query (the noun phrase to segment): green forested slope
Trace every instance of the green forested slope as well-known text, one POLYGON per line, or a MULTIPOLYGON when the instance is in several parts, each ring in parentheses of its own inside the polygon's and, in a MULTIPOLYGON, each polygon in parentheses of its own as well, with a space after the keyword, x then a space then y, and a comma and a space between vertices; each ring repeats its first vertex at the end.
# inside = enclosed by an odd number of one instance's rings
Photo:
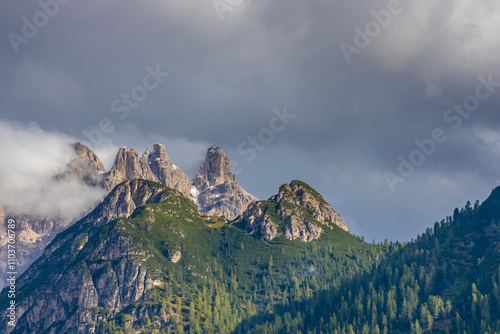
POLYGON ((367 333, 500 333, 500 299, 498 287, 500 283, 500 243, 498 225, 500 221, 500 188, 496 188, 482 205, 469 203, 460 210, 456 209, 453 215, 439 222, 411 243, 393 245, 389 255, 369 273, 358 274, 354 278, 344 280, 340 287, 318 293, 308 300, 290 301, 291 306, 279 307, 251 331, 257 333, 367 333))
MULTIPOLYGON (((56 237, 45 253, 19 280, 17 300, 24 310, 13 333, 304 333, 481 333, 500 333, 500 258, 499 253, 500 187, 482 205, 469 203, 409 243, 370 244, 336 226, 321 225, 323 231, 319 239, 308 242, 286 239, 282 233, 267 243, 248 232, 245 221, 228 221, 222 217, 210 217, 199 213, 194 203, 173 190, 149 181, 136 181, 134 188, 124 184, 114 192, 115 198, 126 189, 139 189, 131 195, 137 199, 149 194, 153 199, 135 209, 130 217, 103 221, 98 217, 111 208, 120 209, 123 202, 109 200, 84 219, 56 237)), ((270 217, 280 207, 271 199, 263 202, 270 217)), ((3 309, 8 300, 3 296, 0 305, 3 309)), ((308 219, 313 221, 313 214, 307 214, 308 219)), ((301 208, 306 214, 311 208, 301 208)))
MULTIPOLYGON (((177 192, 149 181, 139 181, 137 188, 140 192, 130 197, 151 193, 162 201, 139 206, 129 218, 117 218, 106 223, 94 224, 98 210, 56 237, 46 253, 19 279, 17 301, 24 310, 13 333, 169 333, 173 331, 177 333, 246 333, 251 330, 256 318, 264 320, 267 314, 272 314, 277 305, 290 305, 292 301, 306 301, 322 291, 330 291, 355 274, 368 271, 383 258, 386 251, 382 246, 369 244, 336 226, 326 227, 319 239, 308 242, 286 239, 282 234, 268 243, 248 233, 238 221, 228 222, 222 217, 210 217, 199 213, 194 203, 177 192)), ((104 201, 118 209, 123 202, 104 201)), ((115 194, 121 193, 120 187, 127 188, 125 183, 116 187, 115 194)), ((9 301, 4 297, 0 301, 3 306, 9 301)))

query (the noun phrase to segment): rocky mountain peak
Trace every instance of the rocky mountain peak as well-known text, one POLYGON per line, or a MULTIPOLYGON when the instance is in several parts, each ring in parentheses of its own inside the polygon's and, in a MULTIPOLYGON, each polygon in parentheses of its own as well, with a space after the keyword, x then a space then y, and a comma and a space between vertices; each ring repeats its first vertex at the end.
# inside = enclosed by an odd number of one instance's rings
POLYGON ((232 173, 228 154, 220 146, 214 145, 207 149, 205 160, 201 167, 197 175, 192 182, 194 189, 193 193, 196 194, 196 199, 200 212, 212 215, 222 215, 229 219, 233 219, 239 216, 247 207, 252 202, 258 199, 241 188, 237 181, 237 177, 232 173))
MULTIPOLYGON (((117 185, 102 201, 95 209, 77 223, 78 227, 76 231, 81 230, 86 226, 91 225, 95 227, 100 227, 117 218, 121 217, 125 218, 130 217, 135 210, 142 205, 149 204, 161 203, 171 196, 179 195, 178 192, 158 183, 141 179, 136 179, 131 181, 127 180, 117 185)), ((59 237, 45 249, 44 256, 48 256, 63 243, 74 237, 72 234, 67 234, 63 237, 59 237)))
POLYGON ((142 179, 135 179, 131 181, 126 180, 115 187, 106 197, 101 203, 89 216, 86 220, 90 220, 97 224, 102 222, 106 222, 119 217, 129 217, 134 211, 138 207, 145 204, 156 203, 160 203, 169 195, 164 191, 168 188, 160 184, 142 179))
POLYGON ((162 144, 154 144, 153 151, 147 149, 140 158, 137 149, 123 147, 119 149, 113 166, 104 179, 101 185, 106 189, 110 190, 116 185, 125 180, 143 179, 158 182, 171 188, 178 190, 187 197, 192 197, 190 194, 192 187, 188 177, 176 166, 171 163, 168 157, 166 149, 162 144))
POLYGON ((105 170, 103 164, 94 152, 90 148, 79 142, 77 142, 71 145, 77 156, 67 164, 67 170, 55 176, 56 179, 62 179, 70 177, 75 177, 81 180, 88 185, 93 187, 95 186, 99 186, 102 179, 102 175, 105 170))
POLYGON ((171 188, 178 190, 186 196, 190 198, 192 185, 188 177, 183 173, 181 169, 174 165, 169 159, 165 146, 161 144, 156 144, 153 146, 153 150, 148 157, 148 163, 152 172, 156 177, 157 181, 171 188))
POLYGON ((207 151, 206 158, 192 184, 198 189, 201 189, 207 186, 214 186, 222 184, 226 182, 237 182, 237 179, 231 170, 229 157, 225 151, 220 147, 216 145, 212 145, 207 151))
POLYGON ((95 171, 96 170, 100 172, 104 172, 105 171, 104 167, 102 163, 95 153, 89 148, 80 142, 77 142, 73 144, 73 148, 79 157, 86 159, 92 163, 95 167, 95 171))
POLYGON ((326 228, 333 229, 334 225, 338 226, 345 231, 348 231, 348 227, 342 219, 324 199, 320 194, 304 182, 295 180, 289 184, 285 184, 280 187, 277 195, 272 196, 269 200, 252 203, 242 215, 242 219, 246 222, 246 229, 266 241, 269 241, 276 237, 279 233, 283 233, 286 238, 291 240, 298 239, 305 241, 310 241, 319 238, 326 228))
MULTIPOLYGON (((171 166, 172 166, 172 163, 171 163, 167 154, 167 151, 164 145, 160 144, 154 144, 153 149, 153 150, 149 155, 148 159, 151 165, 164 166, 164 167, 171 166)), ((148 148, 146 152, 149 152, 149 148, 148 148)))
POLYGON ((151 170, 147 162, 139 157, 139 153, 136 149, 124 147, 120 147, 118 151, 113 165, 111 169, 107 174, 102 184, 105 189, 110 190, 114 188, 114 186, 125 180, 142 179, 157 181, 156 177, 151 170))

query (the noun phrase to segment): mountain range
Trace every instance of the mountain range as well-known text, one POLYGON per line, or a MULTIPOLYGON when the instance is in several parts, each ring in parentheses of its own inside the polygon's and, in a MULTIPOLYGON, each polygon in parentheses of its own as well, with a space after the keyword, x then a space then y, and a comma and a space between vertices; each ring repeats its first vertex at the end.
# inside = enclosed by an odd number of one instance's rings
MULTIPOLYGON (((126 180, 142 179, 157 182, 177 190, 196 203, 200 212, 212 215, 223 215, 228 219, 234 219, 244 211, 249 203, 258 199, 248 193, 238 184, 236 176, 231 172, 228 154, 218 146, 211 146, 207 151, 206 158, 192 183, 180 168, 170 161, 164 146, 160 144, 155 144, 152 151, 148 149, 140 156, 136 149, 120 147, 116 155, 115 160, 110 170, 106 171, 98 156, 89 148, 81 143, 71 144, 76 157, 68 163, 66 170, 54 176, 56 180, 75 178, 91 187, 101 188, 108 192, 120 183, 126 180)), ((35 216, 12 210, 0 204, 0 218, 4 221, 6 216, 14 218, 17 222, 18 246, 23 251, 17 254, 18 268, 21 273, 40 256, 47 245, 58 233, 81 218, 86 212, 72 220, 55 217, 35 216)), ((7 258, 7 236, 5 224, 0 224, 0 257, 7 258)), ((0 275, 5 276, 7 262, 2 262, 0 269, 0 275)), ((0 289, 6 282, 0 281, 0 289)))
MULTIPOLYGON (((37 225, 35 218, 16 216, 17 221, 30 228, 23 229, 25 237, 42 226, 49 234, 31 243, 44 250, 29 256, 36 259, 15 282, 16 326, 0 323, 0 331, 8 333, 322 333, 340 334, 365 333, 500 333, 500 230, 500 186, 482 203, 468 203, 409 242, 366 243, 364 238, 352 235, 343 219, 319 193, 303 181, 294 180, 279 187, 275 196, 260 201, 242 189, 231 170, 228 156, 219 146, 210 147, 197 175, 192 181, 176 166, 171 163, 163 146, 156 144, 141 156, 136 149, 120 148, 111 169, 106 171, 96 155, 81 143, 73 145, 77 155, 55 179, 76 178, 90 186, 110 190, 93 210, 65 228, 47 218, 37 225)), ((6 320, 11 299, 5 288, 0 295, 0 314, 6 320)), ((11 216, 8 210, 0 210, 0 216, 5 219, 11 216)))

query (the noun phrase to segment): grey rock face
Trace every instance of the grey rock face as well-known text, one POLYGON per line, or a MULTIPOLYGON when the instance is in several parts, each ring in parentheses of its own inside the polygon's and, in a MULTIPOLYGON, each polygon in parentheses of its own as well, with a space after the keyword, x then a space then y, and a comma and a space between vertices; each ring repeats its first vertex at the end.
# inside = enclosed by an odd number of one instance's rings
POLYGON ((246 222, 246 229, 256 236, 266 241, 273 240, 280 232, 289 240, 299 239, 306 242, 316 239, 320 237, 325 228, 332 229, 334 224, 348 232, 347 226, 342 219, 320 195, 306 184, 299 181, 292 181, 291 183, 281 186, 278 194, 271 197, 269 200, 252 203, 242 215, 240 218, 246 222))
POLYGON ((217 146, 213 146, 208 149, 205 161, 202 165, 197 175, 192 182, 197 194, 196 199, 200 212, 211 215, 222 215, 231 220, 239 216, 247 207, 251 203, 258 199, 247 192, 238 184, 236 175, 232 174, 229 158, 226 152, 221 148, 217 146))
POLYGON ((95 153, 86 146, 79 142, 72 144, 73 151, 77 154, 77 157, 70 161, 67 166, 67 170, 60 174, 56 175, 56 179, 62 179, 70 177, 75 177, 80 180, 81 180, 86 184, 93 187, 100 186, 103 178, 103 174, 105 171, 104 167, 100 160, 95 153))
POLYGON ((162 202, 166 196, 164 192, 166 189, 158 184, 150 183, 140 179, 136 179, 132 181, 125 181, 113 189, 108 195, 86 220, 92 220, 96 224, 105 223, 110 220, 120 217, 128 217, 133 213, 136 208, 145 204, 162 202))
POLYGON ((118 184, 125 180, 142 179, 154 181, 156 182, 157 178, 153 173, 150 168, 147 160, 139 157, 139 153, 136 149, 121 147, 117 154, 113 165, 109 172, 106 172, 102 185, 106 190, 111 190, 118 184))
POLYGON ((214 145, 207 150, 206 158, 192 184, 198 189, 204 189, 208 187, 218 185, 227 182, 237 182, 236 176, 232 173, 229 158, 226 152, 218 146, 214 145))
POLYGON ((83 158, 89 161, 89 165, 91 165, 96 171, 103 172, 105 171, 104 167, 100 160, 97 156, 91 149, 79 142, 73 144, 73 148, 79 157, 83 158))
POLYGON ((137 150, 123 147, 119 149, 113 165, 109 172, 108 171, 105 175, 101 186, 110 191, 115 186, 125 180, 143 179, 161 183, 171 188, 178 190, 187 197, 191 197, 191 184, 188 177, 184 174, 180 168, 172 164, 168 157, 167 152, 164 146, 160 144, 154 144, 152 153, 148 148, 144 154, 140 157, 137 150))
POLYGON ((252 202, 247 209, 243 214, 242 218, 246 220, 247 224, 247 230, 252 234, 259 236, 266 241, 270 241, 275 238, 278 232, 279 222, 273 221, 270 218, 261 208, 261 202, 252 202))
POLYGON ((153 151, 148 156, 146 152, 143 158, 148 158, 149 165, 153 173, 157 178, 158 182, 163 184, 171 188, 179 191, 184 195, 189 197, 192 186, 188 177, 184 174, 180 168, 172 164, 167 156, 167 152, 164 146, 160 144, 155 144, 153 147, 153 151))
MULTIPOLYGON (((7 219, 11 218, 15 220, 16 224, 16 248, 17 272, 22 273, 42 254, 45 247, 50 242, 57 232, 61 231, 69 222, 59 220, 45 217, 32 217, 27 215, 17 214, 10 211, 0 206, 0 277, 6 277, 7 267, 7 253, 8 249, 7 244, 7 219)), ((0 291, 5 285, 5 280, 0 280, 0 291)))

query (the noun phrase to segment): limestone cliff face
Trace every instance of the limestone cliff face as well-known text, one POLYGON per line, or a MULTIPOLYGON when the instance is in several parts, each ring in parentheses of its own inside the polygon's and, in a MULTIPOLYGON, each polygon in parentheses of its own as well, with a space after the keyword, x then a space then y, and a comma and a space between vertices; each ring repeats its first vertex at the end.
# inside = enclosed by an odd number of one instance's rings
MULTIPOLYGON (((7 223, 6 219, 12 218, 16 223, 16 227, 15 231, 17 236, 16 241, 16 246, 17 272, 21 273, 29 267, 42 253, 47 244, 51 241, 55 234, 64 228, 65 222, 55 219, 39 217, 32 217, 27 215, 17 214, 11 212, 0 207, 0 219, 1 225, 0 232, 2 236, 0 239, 0 275, 6 278, 7 266, 7 231, 6 227, 7 223)), ((5 280, 0 280, 0 290, 5 286, 5 280)))
POLYGON ((121 147, 117 154, 113 165, 109 172, 106 172, 102 185, 106 190, 111 190, 118 184, 125 180, 142 179, 156 181, 156 177, 150 169, 147 159, 139 157, 139 153, 136 149, 121 147))
POLYGON ((235 176, 231 170, 229 157, 223 149, 215 145, 209 148, 206 155, 206 158, 192 184, 198 189, 204 189, 208 187, 218 185, 227 182, 237 182, 236 174, 235 176))
POLYGON ((238 184, 236 175, 232 174, 229 158, 226 152, 221 148, 217 146, 212 146, 207 150, 206 158, 197 175, 192 182, 199 210, 203 213, 211 215, 222 215, 231 220, 240 215, 247 207, 251 203, 258 199, 247 192, 238 184))
POLYGON ((189 196, 191 192, 192 185, 188 177, 184 174, 180 168, 171 163, 167 155, 167 152, 164 146, 160 144, 155 144, 151 153, 147 155, 148 150, 143 157, 144 159, 147 157, 149 165, 153 173, 157 178, 158 182, 163 184, 170 188, 178 190, 183 194, 189 196))
POLYGON ((181 169, 171 163, 168 157, 167 152, 164 146, 160 144, 155 144, 151 153, 149 147, 140 158, 139 153, 136 149, 126 148, 123 147, 119 149, 113 165, 109 172, 105 174, 102 185, 105 189, 110 190, 115 186, 125 180, 142 179, 158 182, 174 189, 178 190, 187 197, 191 196, 191 184, 188 177, 183 173, 181 169))
POLYGON ((168 194, 165 188, 156 183, 138 179, 135 179, 131 181, 124 181, 112 190, 109 194, 97 207, 90 216, 85 218, 86 220, 90 220, 96 225, 102 222, 106 222, 119 217, 128 217, 133 213, 136 208, 145 204, 162 202, 168 194))
MULTIPOLYGON (((30 287, 29 295, 19 294, 17 300, 17 311, 18 323, 15 333, 61 333, 72 327, 75 333, 92 333, 93 327, 86 326, 90 323, 96 323, 102 316, 96 309, 105 308, 111 317, 124 308, 144 297, 145 293, 157 284, 157 278, 162 273, 143 264, 154 254, 147 243, 138 244, 132 235, 126 233, 126 228, 110 221, 116 218, 130 216, 138 206, 150 203, 160 203, 174 196, 180 196, 179 192, 165 187, 159 184, 142 180, 124 181, 116 187, 99 206, 83 219, 56 237, 49 245, 43 254, 17 281, 16 288, 21 290, 36 280, 38 284, 30 287)), ((173 254, 174 260, 178 260, 181 254, 173 254)))
POLYGON ((85 159, 87 160, 89 165, 95 170, 99 172, 104 172, 105 170, 103 165, 100 160, 97 156, 91 149, 79 142, 76 143, 72 145, 74 150, 80 158, 85 159))
POLYGON ((95 153, 86 146, 79 142, 72 145, 74 151, 78 156, 68 163, 66 171, 56 176, 56 179, 60 179, 70 177, 75 177, 81 180, 86 184, 93 187, 98 186, 101 184, 105 170, 103 165, 95 153))
POLYGON ((303 241, 311 241, 320 237, 325 228, 333 229, 334 224, 335 225, 348 232, 348 227, 342 219, 324 199, 313 189, 306 184, 300 181, 293 181, 289 184, 286 184, 281 186, 277 195, 272 196, 269 200, 252 203, 240 218, 245 222, 247 230, 252 234, 266 241, 270 241, 280 234, 283 234, 289 240, 299 239, 303 241))

